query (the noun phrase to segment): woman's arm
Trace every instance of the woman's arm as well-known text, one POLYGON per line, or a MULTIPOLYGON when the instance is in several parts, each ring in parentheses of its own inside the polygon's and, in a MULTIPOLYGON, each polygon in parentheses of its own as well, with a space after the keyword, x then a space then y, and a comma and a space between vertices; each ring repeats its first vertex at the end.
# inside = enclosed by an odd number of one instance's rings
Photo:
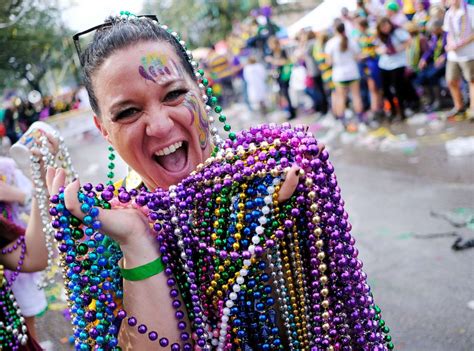
MULTIPOLYGON (((47 264, 47 253, 43 228, 36 199, 32 199, 30 216, 26 230, 25 235, 26 250, 25 257, 21 259, 21 245, 10 253, 0 256, 0 262, 9 269, 16 270, 19 264, 22 272, 32 272, 41 270, 45 268, 47 264), (23 264, 18 263, 23 260, 23 264)), ((22 206, 29 205, 25 203, 28 198, 27 194, 18 187, 0 181, 0 201, 11 203, 17 203, 22 206)), ((9 244, 5 249, 12 248, 17 240, 9 244)))
POLYGON ((452 50, 457 50, 469 44, 474 41, 474 34, 471 34, 471 35, 464 39, 460 42, 454 45, 454 49, 452 50))
MULTIPOLYGON (((127 317, 122 323, 119 338, 119 343, 124 350, 144 350, 149 348, 153 345, 149 340, 147 335, 150 331, 158 332, 159 338, 164 337, 168 339, 170 344, 182 342, 180 338, 181 332, 177 326, 178 320, 175 315, 176 311, 172 305, 173 300, 170 296, 170 288, 168 284, 168 276, 162 272, 144 280, 138 281, 131 281, 123 280, 123 288, 124 294, 123 305, 128 317, 133 316, 137 318, 137 325, 133 327, 129 326, 127 322, 127 317), (141 324, 147 325, 148 329, 147 334, 143 335, 137 333, 137 327, 141 324)), ((147 236, 121 246, 124 255, 123 262, 123 268, 129 269, 146 264, 153 261, 159 257, 156 248, 156 242, 149 233, 147 236)), ((186 312, 182 300, 178 297, 183 307, 179 310, 186 312)), ((189 326, 188 318, 185 316, 183 321, 189 326)), ((186 332, 190 335, 189 327, 186 332)))
MULTIPOLYGON (((26 253, 21 268, 21 272, 33 272, 43 270, 47 265, 47 257, 48 257, 41 219, 36 199, 32 199, 32 208, 25 234, 26 253)), ((21 245, 17 249, 5 255, 0 255, 0 262, 7 268, 15 271, 21 259, 21 245)), ((4 248, 7 249, 14 246, 15 242, 13 242, 4 248)))

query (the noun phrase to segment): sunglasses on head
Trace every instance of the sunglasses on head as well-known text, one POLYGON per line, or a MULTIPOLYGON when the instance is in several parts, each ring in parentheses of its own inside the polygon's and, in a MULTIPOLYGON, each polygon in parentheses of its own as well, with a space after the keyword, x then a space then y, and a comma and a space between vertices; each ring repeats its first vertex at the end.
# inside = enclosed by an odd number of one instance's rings
MULTIPOLYGON (((72 36, 76 50, 79 57, 81 66, 85 65, 84 64, 82 56, 82 51, 80 45, 80 37, 94 31, 100 30, 107 27, 111 26, 113 22, 111 21, 105 21, 105 22, 98 25, 92 27, 88 29, 77 33, 72 36)), ((159 21, 156 15, 138 15, 131 18, 148 18, 155 21, 159 24, 159 21)))

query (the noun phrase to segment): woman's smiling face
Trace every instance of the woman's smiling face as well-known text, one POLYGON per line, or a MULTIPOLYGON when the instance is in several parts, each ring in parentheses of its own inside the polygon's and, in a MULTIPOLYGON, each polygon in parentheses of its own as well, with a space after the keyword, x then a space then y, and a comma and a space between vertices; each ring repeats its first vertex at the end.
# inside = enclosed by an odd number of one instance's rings
POLYGON ((116 51, 104 61, 93 76, 93 85, 101 115, 93 117, 97 126, 106 139, 111 143, 125 162, 140 175, 148 188, 153 189, 157 187, 167 188, 171 185, 176 184, 190 174, 196 166, 210 156, 209 124, 199 88, 182 66, 181 61, 171 45, 163 42, 146 41, 135 44, 116 51))

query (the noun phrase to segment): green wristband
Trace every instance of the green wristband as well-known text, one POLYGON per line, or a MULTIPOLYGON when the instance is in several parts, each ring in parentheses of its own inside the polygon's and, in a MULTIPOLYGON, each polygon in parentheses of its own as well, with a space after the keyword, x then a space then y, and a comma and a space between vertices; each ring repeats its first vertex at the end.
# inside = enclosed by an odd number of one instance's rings
POLYGON ((137 281, 144 280, 148 278, 163 272, 165 267, 161 257, 160 257, 155 260, 146 264, 130 269, 120 268, 121 274, 124 279, 130 281, 137 281))

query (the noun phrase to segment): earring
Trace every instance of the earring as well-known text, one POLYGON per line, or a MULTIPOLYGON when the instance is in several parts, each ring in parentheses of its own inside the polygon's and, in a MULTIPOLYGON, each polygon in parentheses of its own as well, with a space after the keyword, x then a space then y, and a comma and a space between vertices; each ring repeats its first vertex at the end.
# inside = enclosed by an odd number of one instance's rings
POLYGON ((116 156, 115 155, 113 146, 110 145, 108 148, 109 153, 108 157, 109 161, 108 167, 109 171, 107 175, 107 176, 109 179, 107 183, 107 185, 113 185, 113 179, 115 175, 113 170, 115 169, 115 165, 114 161, 116 156))

